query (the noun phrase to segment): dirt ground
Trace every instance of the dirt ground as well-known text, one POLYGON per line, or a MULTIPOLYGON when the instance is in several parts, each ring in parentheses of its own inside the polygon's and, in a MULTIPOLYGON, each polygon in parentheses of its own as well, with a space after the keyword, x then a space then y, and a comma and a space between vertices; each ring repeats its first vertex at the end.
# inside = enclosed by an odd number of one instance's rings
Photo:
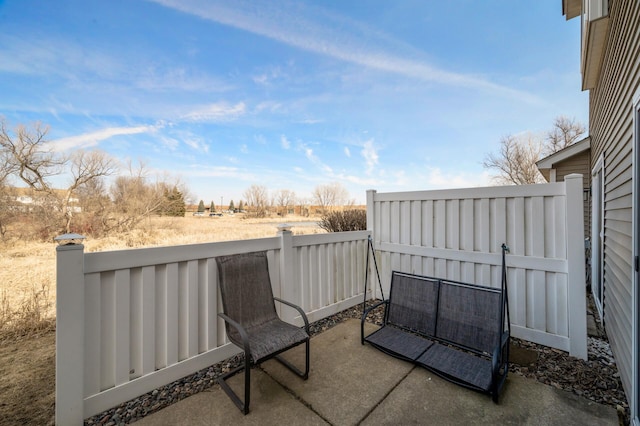
POLYGON ((51 330, 33 336, 13 341, 0 342, 0 396, 0 425, 53 425, 55 413, 55 331, 51 330))

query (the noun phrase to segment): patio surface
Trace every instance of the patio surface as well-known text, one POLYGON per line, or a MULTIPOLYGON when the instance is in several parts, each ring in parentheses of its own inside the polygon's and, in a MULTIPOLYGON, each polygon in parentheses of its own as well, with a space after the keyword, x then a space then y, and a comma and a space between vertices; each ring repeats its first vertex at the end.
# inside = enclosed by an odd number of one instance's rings
MULTIPOLYGON (((360 321, 348 320, 311 339, 311 367, 309 379, 303 382, 273 359, 252 370, 250 413, 244 417, 219 386, 185 399, 139 421, 139 425, 349 425, 394 425, 427 424, 459 425, 482 424, 555 425, 619 425, 617 413, 613 407, 598 404, 569 393, 514 374, 509 375, 498 404, 494 404, 489 396, 451 384, 426 370, 388 356, 369 346, 360 344, 360 321)), ((300 366, 304 364, 304 347, 298 347, 289 351, 285 357, 300 366)), ((238 394, 242 395, 243 375, 239 374, 228 381, 238 394)), ((372 331, 376 326, 365 324, 372 331)))

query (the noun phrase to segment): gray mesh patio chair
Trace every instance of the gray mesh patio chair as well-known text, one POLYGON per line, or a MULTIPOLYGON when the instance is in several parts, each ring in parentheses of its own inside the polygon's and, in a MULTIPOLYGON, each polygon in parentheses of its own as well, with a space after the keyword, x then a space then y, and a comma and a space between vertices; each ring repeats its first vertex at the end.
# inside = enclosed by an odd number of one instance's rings
POLYGON ((244 365, 220 377, 217 381, 231 399, 245 415, 249 413, 250 395, 250 368, 269 359, 274 358, 306 381, 309 371, 309 324, 305 313, 300 307, 273 296, 266 252, 256 252, 239 255, 221 256, 216 258, 220 288, 224 313, 217 314, 225 321, 227 335, 230 341, 244 350, 245 358, 244 365), (300 313, 305 324, 303 329, 282 321, 276 313, 274 300, 296 309, 300 313), (302 343, 306 344, 305 370, 303 372, 278 355, 283 352, 302 343), (245 394, 243 402, 228 385, 224 380, 243 370, 245 374, 244 388, 245 394))

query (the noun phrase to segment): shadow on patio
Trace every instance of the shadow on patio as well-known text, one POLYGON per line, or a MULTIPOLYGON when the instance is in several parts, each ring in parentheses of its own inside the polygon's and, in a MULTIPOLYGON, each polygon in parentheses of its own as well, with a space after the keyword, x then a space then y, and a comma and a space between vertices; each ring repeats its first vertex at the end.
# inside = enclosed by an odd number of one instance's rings
MULTIPOLYGON (((468 390, 445 381, 423 369, 385 355, 370 346, 360 345, 360 322, 352 319, 314 337, 311 344, 311 371, 308 381, 302 381, 273 360, 266 362, 252 373, 252 397, 250 414, 244 417, 218 385, 139 420, 140 425, 215 425, 224 424, 289 425, 326 424, 341 425, 364 424, 467 424, 595 425, 618 425, 618 417, 615 409, 609 406, 601 405, 515 374, 509 375, 498 405, 494 404, 489 396, 468 390)), ((298 346, 287 353, 286 357, 296 363, 303 363, 304 349, 298 346)), ((242 374, 229 380, 236 391, 242 390, 242 374)), ((372 329, 376 326, 365 324, 372 329)))

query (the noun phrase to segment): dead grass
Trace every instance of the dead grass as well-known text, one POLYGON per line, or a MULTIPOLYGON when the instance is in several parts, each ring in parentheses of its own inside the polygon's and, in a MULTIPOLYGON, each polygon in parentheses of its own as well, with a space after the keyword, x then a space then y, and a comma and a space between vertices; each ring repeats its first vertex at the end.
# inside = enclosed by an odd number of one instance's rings
MULTIPOLYGON (((3 242, 0 248, 0 378, 0 425, 54 424, 55 405, 55 244, 19 241, 3 242)), ((294 234, 325 233, 317 225, 311 224, 320 219, 290 216, 285 218, 243 219, 242 215, 217 217, 151 218, 135 231, 99 239, 86 239, 85 251, 90 252, 235 240, 270 237, 277 234, 277 225, 284 223, 292 224, 294 234)))
POLYGON ((52 330, 44 333, 32 335, 27 339, 20 339, 13 341, 3 341, 0 345, 0 399, 0 425, 53 425, 55 412, 55 334, 52 330))
MULTIPOLYGON (((278 225, 286 222, 294 225, 293 234, 325 233, 315 223, 318 219, 295 216, 257 219, 244 219, 242 215, 210 218, 188 216, 184 218, 170 218, 164 217, 152 218, 145 222, 136 230, 99 239, 88 238, 84 243, 86 252, 94 252, 158 246, 166 246, 270 237, 276 235, 278 225)), ((4 243, 0 248, 0 335, 12 324, 20 324, 27 325, 33 321, 50 320, 55 317, 55 243, 13 241, 4 243)))
POLYGON ((49 286, 43 285, 39 289, 32 285, 31 291, 21 299, 17 306, 12 304, 5 288, 0 295, 0 341, 13 340, 23 336, 27 336, 44 331, 54 329, 55 323, 49 290, 49 286))

